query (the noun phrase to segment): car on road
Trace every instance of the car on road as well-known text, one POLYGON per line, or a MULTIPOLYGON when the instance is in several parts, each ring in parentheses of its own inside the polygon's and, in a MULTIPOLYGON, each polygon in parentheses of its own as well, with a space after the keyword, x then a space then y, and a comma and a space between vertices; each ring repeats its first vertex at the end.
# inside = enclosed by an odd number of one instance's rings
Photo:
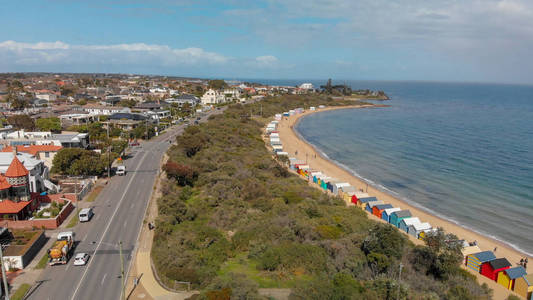
POLYGON ((126 175, 126 167, 123 165, 121 165, 117 167, 116 174, 120 176, 126 175))
POLYGON ((86 222, 90 221, 90 220, 94 214, 92 208, 83 208, 85 209, 81 209, 79 213, 79 221, 82 222, 86 222))
POLYGON ((75 256, 74 261, 74 265, 77 266, 82 266, 86 265, 89 259, 89 254, 85 253, 77 253, 75 256))
POLYGON ((141 144, 138 142, 132 142, 128 145, 131 147, 139 146, 141 144))

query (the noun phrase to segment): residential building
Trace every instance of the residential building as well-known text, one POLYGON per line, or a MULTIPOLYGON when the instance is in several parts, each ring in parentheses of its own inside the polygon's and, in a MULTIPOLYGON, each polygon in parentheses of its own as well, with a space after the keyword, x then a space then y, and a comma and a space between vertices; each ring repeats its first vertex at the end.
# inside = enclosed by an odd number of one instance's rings
POLYGON ((211 89, 209 89, 201 98, 201 104, 203 105, 207 105, 224 103, 225 101, 225 96, 217 90, 211 89))
POLYGON ((107 116, 111 115, 115 113, 131 113, 131 109, 127 107, 113 106, 92 105, 88 104, 88 105, 83 106, 83 110, 87 112, 92 115, 105 115, 107 116))
POLYGON ((13 147, 16 147, 16 151, 20 153, 20 152, 27 153, 33 156, 35 159, 42 160, 47 167, 51 170, 53 163, 53 159, 59 150, 63 149, 63 146, 47 145, 20 145, 16 146, 8 146, 3 148, 0 152, 13 152, 13 147))
POLYGON ((171 98, 165 99, 165 102, 173 104, 176 103, 180 107, 181 107, 186 103, 187 103, 192 107, 194 107, 200 103, 200 99, 197 97, 193 95, 187 94, 183 94, 175 98, 171 98))
POLYGON ((56 101, 57 99, 57 98, 56 94, 50 93, 36 93, 35 97, 38 99, 46 100, 47 102, 56 101))

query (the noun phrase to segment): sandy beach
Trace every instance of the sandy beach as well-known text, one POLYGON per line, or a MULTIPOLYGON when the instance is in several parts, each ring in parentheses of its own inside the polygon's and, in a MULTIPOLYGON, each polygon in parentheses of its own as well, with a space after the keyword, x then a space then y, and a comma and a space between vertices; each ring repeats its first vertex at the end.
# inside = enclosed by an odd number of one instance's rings
MULTIPOLYGON (((428 222, 434 227, 442 227, 445 231, 456 234, 460 238, 469 242, 476 241, 481 250, 489 250, 494 251, 497 258, 506 257, 514 266, 518 266, 520 259, 526 257, 526 255, 497 240, 487 237, 431 214, 422 209, 413 206, 387 193, 368 185, 363 181, 338 165, 324 157, 309 144, 303 140, 295 133, 293 128, 299 119, 309 114, 336 109, 344 109, 350 107, 332 107, 330 108, 318 109, 315 111, 306 111, 302 114, 285 117, 279 122, 278 127, 280 138, 282 142, 284 151, 288 152, 290 157, 296 157, 303 161, 307 161, 311 169, 316 170, 338 179, 349 183, 356 188, 367 192, 370 196, 374 196, 386 203, 390 203, 395 207, 399 207, 410 210, 414 216, 419 217, 422 222, 428 222)), ((494 299, 504 299, 510 294, 515 294, 500 285, 477 273, 479 283, 487 283, 494 291, 494 299)), ((528 273, 532 272, 533 268, 528 265, 528 273)), ((411 240, 417 243, 422 242, 413 238, 411 240)), ((369 218, 379 219, 374 216, 369 215, 369 218)), ((376 109, 374 108, 366 108, 358 107, 361 109, 376 109)), ((533 262, 533 260, 530 256, 528 261, 533 262)))

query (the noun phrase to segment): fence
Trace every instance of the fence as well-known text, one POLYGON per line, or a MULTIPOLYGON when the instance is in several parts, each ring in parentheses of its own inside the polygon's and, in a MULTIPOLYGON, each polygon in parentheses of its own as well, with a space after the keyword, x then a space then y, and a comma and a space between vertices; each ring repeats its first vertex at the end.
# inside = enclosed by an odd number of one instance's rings
POLYGON ((13 229, 31 229, 35 228, 54 229, 58 228, 62 223, 74 209, 74 207, 71 201, 67 199, 60 199, 59 203, 66 203, 59 214, 54 218, 41 219, 23 220, 16 221, 12 220, 5 220, 1 222, 2 226, 13 229))

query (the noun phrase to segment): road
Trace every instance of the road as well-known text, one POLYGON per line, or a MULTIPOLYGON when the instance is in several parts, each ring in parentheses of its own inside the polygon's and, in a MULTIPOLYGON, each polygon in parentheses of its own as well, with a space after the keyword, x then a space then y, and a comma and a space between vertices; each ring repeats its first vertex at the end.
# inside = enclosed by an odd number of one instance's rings
MULTIPOLYGON (((133 156, 124 161, 127 171, 126 176, 114 176, 100 193, 92 206, 95 214, 90 222, 78 224, 74 229, 77 244, 74 253, 85 252, 91 255, 89 262, 86 266, 73 266, 73 258, 65 265, 47 266, 39 278, 31 292, 26 299, 119 299, 121 292, 120 259, 118 242, 122 240, 122 251, 124 259, 125 270, 129 270, 132 257, 143 221, 147 205, 152 193, 154 183, 162 156, 170 145, 168 141, 183 131, 185 125, 181 125, 162 135, 144 143, 133 150, 133 156)), ((210 111, 198 122, 205 122, 210 115, 220 113, 225 109, 210 111)))

